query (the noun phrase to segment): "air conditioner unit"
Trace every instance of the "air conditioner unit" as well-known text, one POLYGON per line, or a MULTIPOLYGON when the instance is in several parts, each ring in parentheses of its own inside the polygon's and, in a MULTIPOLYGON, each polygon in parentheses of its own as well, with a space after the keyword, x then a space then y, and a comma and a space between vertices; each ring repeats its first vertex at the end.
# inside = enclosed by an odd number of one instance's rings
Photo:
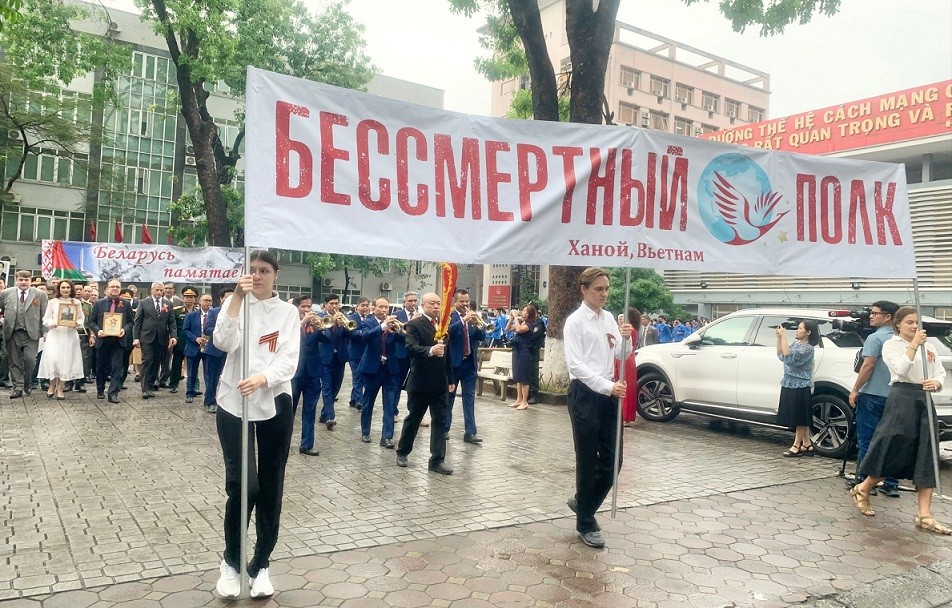
POLYGON ((677 96, 676 99, 677 102, 682 104, 686 104, 686 100, 687 101, 685 97, 677 96))
POLYGON ((736 111, 732 109, 730 110, 728 110, 726 114, 729 118, 736 118, 736 111))
POLYGON ((635 90, 633 86, 627 86, 627 92, 629 96, 633 95, 634 91, 635 90))
POLYGON ((110 22, 107 29, 107 34, 115 35, 121 32, 117 23, 115 22, 110 22))
POLYGON ((194 155, 195 151, 193 145, 189 144, 185 146, 185 153, 188 155, 194 155))
POLYGON ((388 282, 382 282, 380 287, 382 291, 390 291, 391 289, 391 284, 388 282))
POLYGON ((196 166, 196 158, 193 156, 186 156, 185 159, 185 165, 188 166, 196 166))
POLYGON ((6 262, 10 264, 12 266, 16 266, 17 264, 17 258, 12 256, 8 256, 4 255, 5 256, 0 256, 0 262, 6 262))
POLYGON ((323 287, 327 287, 328 288, 333 287, 334 284, 333 279, 328 278, 324 278, 322 282, 323 287))
POLYGON ((704 110, 709 111, 714 111, 714 105, 710 103, 704 105, 704 110))
POLYGON ((227 146, 225 147, 224 148, 224 152, 226 155, 230 155, 232 151, 232 148, 227 146))
POLYGON ((22 136, 20 131, 16 129, 12 129, 8 130, 8 138, 12 140, 22 140, 22 136))
POLYGON ((12 193, 14 192, 10 193, 10 197, 9 202, 12 204, 20 204, 22 201, 22 195, 19 193, 12 193))

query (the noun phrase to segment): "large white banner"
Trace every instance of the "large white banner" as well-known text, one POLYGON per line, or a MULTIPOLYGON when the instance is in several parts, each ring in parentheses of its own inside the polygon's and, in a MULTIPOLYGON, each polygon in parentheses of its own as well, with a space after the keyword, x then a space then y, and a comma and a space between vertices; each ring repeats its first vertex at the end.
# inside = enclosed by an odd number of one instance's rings
POLYGON ((163 245, 112 244, 108 243, 42 240, 42 275, 48 279, 53 277, 70 279, 76 281, 99 281, 117 278, 125 282, 217 283, 234 282, 241 276, 244 265, 244 250, 215 247, 186 248, 163 245))
POLYGON ((906 183, 903 166, 765 151, 632 128, 484 118, 437 110, 249 68, 247 93, 246 240, 255 246, 464 263, 506 263, 623 266, 762 274, 864 277, 914 277, 915 267, 906 183))

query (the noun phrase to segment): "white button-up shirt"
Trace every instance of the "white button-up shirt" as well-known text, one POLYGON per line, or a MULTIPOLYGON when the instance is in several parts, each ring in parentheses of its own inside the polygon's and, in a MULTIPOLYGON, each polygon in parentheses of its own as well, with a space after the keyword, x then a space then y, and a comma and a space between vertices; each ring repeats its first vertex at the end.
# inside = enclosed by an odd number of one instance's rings
MULTIPOLYGON (((614 362, 622 356, 622 340, 617 322, 611 313, 605 310, 595 311, 584 302, 567 319, 563 328, 563 336, 565 357, 570 379, 580 380, 593 391, 601 394, 610 395, 614 384, 614 362)), ((630 342, 627 346, 629 354, 632 348, 630 342)))
POLYGON ((946 375, 946 371, 933 344, 926 344, 926 350, 933 355, 933 361, 926 361, 929 374, 928 378, 923 377, 922 357, 921 349, 916 349, 915 359, 909 360, 905 350, 911 346, 909 342, 897 335, 884 342, 882 349, 882 357, 890 373, 890 383, 899 382, 921 384, 925 378, 938 381, 941 389, 946 375))

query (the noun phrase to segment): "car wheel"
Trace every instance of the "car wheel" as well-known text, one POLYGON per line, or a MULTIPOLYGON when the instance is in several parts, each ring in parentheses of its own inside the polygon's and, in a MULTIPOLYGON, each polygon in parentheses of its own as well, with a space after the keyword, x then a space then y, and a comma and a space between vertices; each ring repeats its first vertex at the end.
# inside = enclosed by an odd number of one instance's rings
POLYGON ((639 415, 648 420, 653 421, 666 422, 675 418, 681 412, 674 400, 672 390, 665 377, 658 373, 652 372, 638 378, 638 384, 637 407, 639 415))
POLYGON ((816 452, 820 455, 835 458, 841 458, 848 447, 848 441, 853 423, 853 412, 847 403, 840 397, 834 394, 822 393, 813 396, 811 401, 813 422, 811 426, 812 440, 816 452))

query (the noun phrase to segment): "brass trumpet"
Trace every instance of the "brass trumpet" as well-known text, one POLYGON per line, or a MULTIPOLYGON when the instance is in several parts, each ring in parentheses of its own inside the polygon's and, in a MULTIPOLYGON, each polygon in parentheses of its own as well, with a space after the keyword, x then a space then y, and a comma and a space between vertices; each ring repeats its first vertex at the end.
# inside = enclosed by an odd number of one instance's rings
POLYGON ((405 334, 406 330, 404 324, 398 320, 393 320, 386 326, 392 332, 400 334, 405 334))
POLYGON ((319 327, 323 330, 327 330, 332 328, 336 324, 336 320, 330 316, 320 316, 322 317, 317 317, 316 322, 319 327))
POLYGON ((481 315, 478 314, 470 318, 470 323, 475 327, 481 330, 486 328, 486 322, 482 319, 481 315))

